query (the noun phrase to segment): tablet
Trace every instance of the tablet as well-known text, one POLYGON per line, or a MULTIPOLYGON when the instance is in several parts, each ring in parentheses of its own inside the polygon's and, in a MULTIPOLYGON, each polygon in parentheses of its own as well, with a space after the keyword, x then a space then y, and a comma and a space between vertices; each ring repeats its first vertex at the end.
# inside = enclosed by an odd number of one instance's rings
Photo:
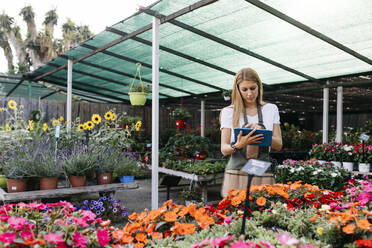
MULTIPOLYGON (((263 134, 264 137, 265 138, 258 143, 252 144, 249 145, 264 146, 271 146, 272 142, 272 132, 271 130, 261 129, 256 129, 256 131, 252 135, 263 134)), ((236 142, 240 131, 243 131, 243 136, 247 135, 254 129, 250 128, 235 128, 234 130, 235 140, 236 142)))

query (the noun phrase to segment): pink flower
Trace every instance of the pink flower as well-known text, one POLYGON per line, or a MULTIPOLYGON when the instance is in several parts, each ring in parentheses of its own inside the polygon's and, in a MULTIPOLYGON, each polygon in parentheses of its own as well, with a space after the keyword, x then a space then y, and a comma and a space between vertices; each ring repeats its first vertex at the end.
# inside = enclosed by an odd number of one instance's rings
MULTIPOLYGON (((241 240, 240 240, 238 241, 233 242, 231 246, 229 247, 232 248, 250 248, 254 247, 255 248, 260 246, 251 246, 251 244, 248 244, 252 242, 247 243, 241 240)), ((258 244, 255 244, 253 241, 254 245, 256 245, 258 244)))
POLYGON ((222 237, 213 239, 210 243, 212 245, 214 245, 220 247, 224 247, 227 243, 230 240, 234 238, 234 235, 229 235, 231 236, 222 237))
POLYGON ((25 230, 21 232, 20 235, 23 239, 23 240, 27 241, 25 240, 32 240, 34 239, 32 233, 30 231, 26 230, 25 230))
POLYGON ((85 220, 86 219, 81 218, 77 218, 73 217, 72 220, 77 224, 83 227, 87 227, 89 226, 85 220))
POLYGON ((2 215, 0 215, 0 220, 5 222, 6 221, 11 217, 5 214, 2 215))
POLYGON ((228 224, 232 222, 232 218, 230 217, 226 217, 224 220, 225 223, 228 224))
POLYGON ((339 210, 340 208, 340 207, 336 202, 332 202, 328 205, 331 207, 335 209, 335 210, 339 210))
POLYGON ((307 244, 303 246, 299 246, 299 248, 315 248, 317 247, 307 244))
POLYGON ((361 207, 362 206, 368 205, 367 204, 370 200, 371 197, 369 192, 363 192, 359 194, 357 198, 360 203, 361 207))
POLYGON ((83 217, 86 221, 93 222, 95 220, 96 216, 94 213, 88 210, 81 210, 81 213, 83 217))
POLYGON ((203 246, 207 244, 209 244, 210 241, 207 237, 206 239, 200 242, 193 245, 192 248, 198 248, 203 246))
POLYGON ((287 246, 296 245, 298 244, 298 240, 292 237, 287 233, 279 233, 277 237, 279 241, 280 241, 282 245, 287 246))
POLYGON ((108 231, 100 229, 101 230, 97 230, 97 234, 98 242, 101 246, 105 246, 110 240, 109 234, 108 231))
POLYGON ((10 224, 13 229, 18 231, 23 229, 26 224, 27 220, 24 218, 22 218, 12 217, 8 219, 8 223, 10 224))
POLYGON ((13 243, 13 242, 16 238, 16 234, 14 233, 2 233, 4 234, 0 234, 0 241, 4 243, 13 243))
POLYGON ((34 210, 32 209, 35 209, 44 210, 46 207, 46 205, 42 203, 32 202, 34 203, 28 203, 30 204, 26 205, 26 208, 34 210))
POLYGON ((61 242, 57 244, 57 248, 70 248, 72 247, 65 244, 67 243, 63 242, 61 242))
POLYGON ((44 236, 45 239, 48 243, 52 243, 56 244, 64 242, 64 240, 62 236, 62 234, 54 233, 49 233, 44 236))
POLYGON ((73 237, 74 245, 74 246, 82 248, 86 248, 86 244, 88 240, 89 239, 85 236, 84 236, 77 232, 75 232, 73 237))
POLYGON ((260 242, 264 247, 269 248, 274 248, 276 247, 269 242, 267 241, 260 241, 260 242))

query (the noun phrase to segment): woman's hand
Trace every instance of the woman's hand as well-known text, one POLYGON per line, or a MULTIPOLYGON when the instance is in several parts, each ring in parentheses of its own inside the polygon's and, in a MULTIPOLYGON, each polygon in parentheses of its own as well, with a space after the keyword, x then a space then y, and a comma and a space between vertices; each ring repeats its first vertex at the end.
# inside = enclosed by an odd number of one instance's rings
POLYGON ((262 129, 262 127, 257 123, 249 123, 243 127, 245 128, 249 128, 258 129, 262 129))
MULTIPOLYGON (((244 136, 242 135, 243 133, 241 130, 237 138, 237 143, 236 141, 235 146, 237 149, 241 149, 246 146, 252 144, 258 143, 264 138, 263 134, 253 135, 256 130, 256 128, 254 128, 248 135, 244 136)), ((247 127, 249 125, 248 123, 247 127)))

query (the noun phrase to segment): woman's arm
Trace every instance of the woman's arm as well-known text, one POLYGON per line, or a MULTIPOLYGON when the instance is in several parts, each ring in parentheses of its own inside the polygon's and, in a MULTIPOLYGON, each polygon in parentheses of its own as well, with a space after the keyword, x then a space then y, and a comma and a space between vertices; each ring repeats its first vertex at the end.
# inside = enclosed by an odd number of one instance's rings
POLYGON ((233 153, 233 149, 230 144, 231 133, 231 129, 229 128, 222 128, 221 131, 221 153, 225 156, 229 155, 233 153))
POLYGON ((271 147, 275 150, 281 150, 282 148, 282 136, 281 131, 280 124, 273 124, 273 132, 272 141, 272 145, 271 147))

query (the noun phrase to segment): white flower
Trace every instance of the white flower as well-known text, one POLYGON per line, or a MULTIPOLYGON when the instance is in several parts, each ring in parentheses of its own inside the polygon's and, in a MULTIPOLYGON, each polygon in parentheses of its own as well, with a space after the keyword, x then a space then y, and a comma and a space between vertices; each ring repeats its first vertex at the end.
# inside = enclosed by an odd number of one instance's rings
POLYGON ((331 174, 332 177, 336 177, 338 174, 334 172, 332 173, 331 174))
POLYGON ((353 148, 353 146, 344 145, 344 147, 343 147, 345 151, 351 151, 353 148))
POLYGON ((315 172, 314 170, 312 174, 314 175, 317 175, 318 173, 317 169, 315 172))

